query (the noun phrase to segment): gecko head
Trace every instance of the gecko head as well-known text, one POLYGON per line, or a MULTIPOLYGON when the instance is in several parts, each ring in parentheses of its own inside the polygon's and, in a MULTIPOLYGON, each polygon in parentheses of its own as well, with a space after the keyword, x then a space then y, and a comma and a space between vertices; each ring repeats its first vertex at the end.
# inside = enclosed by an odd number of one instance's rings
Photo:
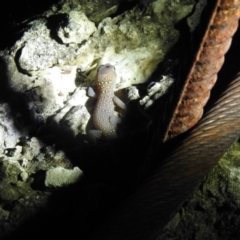
POLYGON ((101 65, 98 69, 98 71, 96 77, 96 83, 98 88, 103 89, 112 89, 113 92, 116 84, 116 80, 117 76, 115 71, 115 67, 108 63, 109 64, 101 65))

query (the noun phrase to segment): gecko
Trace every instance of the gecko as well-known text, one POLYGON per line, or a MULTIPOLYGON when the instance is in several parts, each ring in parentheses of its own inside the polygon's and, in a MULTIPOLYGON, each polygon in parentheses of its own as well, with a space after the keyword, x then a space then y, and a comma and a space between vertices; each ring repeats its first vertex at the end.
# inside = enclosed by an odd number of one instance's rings
POLYGON ((121 118, 114 115, 114 104, 115 104, 122 109, 126 111, 126 106, 118 97, 114 95, 114 91, 116 86, 117 73, 116 75, 115 67, 108 63, 104 65, 102 65, 98 68, 95 80, 96 85, 97 95, 91 87, 88 88, 88 96, 97 98, 97 100, 92 117, 94 126, 97 130, 90 130, 88 134, 92 142, 96 142, 96 138, 112 139, 117 136, 116 132, 117 124, 121 122, 121 118))

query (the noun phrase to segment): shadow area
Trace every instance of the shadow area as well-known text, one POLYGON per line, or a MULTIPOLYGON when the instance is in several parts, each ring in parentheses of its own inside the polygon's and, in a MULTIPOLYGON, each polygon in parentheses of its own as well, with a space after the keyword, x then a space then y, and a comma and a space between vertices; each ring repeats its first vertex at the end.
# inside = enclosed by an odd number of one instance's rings
MULTIPOLYGON (((47 146, 51 146, 56 151, 60 150, 64 152, 72 166, 78 166, 84 173, 78 182, 71 186, 59 188, 49 188, 44 185, 44 180, 46 171, 40 170, 30 176, 33 181, 31 184, 32 189, 48 196, 46 204, 38 206, 36 213, 29 216, 28 212, 24 213, 24 221, 19 226, 16 221, 16 227, 2 239, 14 239, 23 237, 26 239, 41 239, 50 234, 58 238, 63 238, 71 239, 78 234, 83 239, 95 229, 98 225, 103 223, 118 207, 138 186, 146 177, 150 173, 151 165, 146 159, 146 155, 149 145, 149 135, 146 126, 138 131, 120 137, 112 141, 100 141, 95 145, 90 144, 85 142, 84 136, 75 137, 74 134, 56 124, 47 125, 32 108, 29 108, 29 100, 27 94, 16 91, 8 80, 8 67, 6 62, 1 58, 0 65, 0 73, 1 77, 0 90, 0 103, 9 105, 9 115, 14 122, 14 125, 23 135, 26 134, 27 138, 36 137, 47 146)), ((128 122, 128 127, 136 125, 136 120, 140 121, 137 112, 128 122)))
MULTIPOLYGON (((1 62, 0 102, 9 104, 10 109, 10 113, 15 125, 19 130, 26 129, 29 137, 34 136, 38 138, 48 146, 52 146, 57 150, 63 151, 73 166, 77 166, 82 169, 84 174, 80 180, 73 185, 59 189, 56 189, 44 187, 44 171, 41 176, 40 182, 34 185, 34 190, 50 195, 45 205, 39 207, 37 213, 29 217, 18 227, 5 237, 0 239, 10 240, 11 239, 42 239, 50 235, 60 239, 72 239, 78 237, 82 239, 88 239, 88 237, 94 230, 105 222, 111 214, 115 213, 121 204, 125 202, 130 195, 141 185, 159 163, 163 159, 175 149, 188 133, 168 142, 164 146, 157 142, 153 142, 153 136, 158 125, 158 119, 148 128, 146 123, 138 132, 134 132, 123 136, 110 142, 100 142, 96 145, 86 144, 84 137, 78 136, 76 139, 72 132, 66 132, 62 127, 46 126, 43 120, 37 117, 29 108, 29 102, 25 95, 16 91, 12 88, 7 80, 6 73, 6 66, 1 62)), ((236 46, 239 41, 239 31, 233 42, 233 47, 226 57, 226 64, 220 74, 220 82, 221 90, 225 88, 228 83, 227 80, 239 70, 239 65, 236 64, 236 46), (221 83, 221 79, 225 79, 225 83, 221 83)), ((140 116, 137 113, 129 118, 129 128, 134 127, 140 116)), ((215 101, 221 92, 217 86, 213 90, 211 102, 215 101)), ((160 110, 158 107, 155 116, 159 115, 160 110)))

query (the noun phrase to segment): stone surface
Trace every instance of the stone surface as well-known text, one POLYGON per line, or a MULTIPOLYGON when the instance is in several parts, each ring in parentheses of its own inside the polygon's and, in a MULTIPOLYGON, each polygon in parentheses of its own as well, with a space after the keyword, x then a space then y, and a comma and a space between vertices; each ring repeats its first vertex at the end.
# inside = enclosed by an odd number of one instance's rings
POLYGON ((45 185, 48 187, 58 187, 67 186, 69 185, 77 182, 82 174, 82 171, 77 167, 71 170, 65 169, 61 167, 57 167, 47 171, 45 181, 45 185))
POLYGON ((82 12, 74 11, 69 12, 69 17, 67 23, 59 28, 58 33, 58 35, 65 44, 70 43, 82 43, 83 41, 88 39, 96 30, 95 24, 93 22, 89 21, 85 14, 82 12))
MULTIPOLYGON (((25 239, 36 239, 39 235, 35 232, 31 237, 31 223, 40 213, 53 211, 49 223, 47 217, 41 223, 42 228, 36 227, 45 237, 43 225, 47 229, 56 223, 57 229, 66 230, 70 235, 80 228, 88 220, 94 219, 98 205, 105 206, 99 213, 101 217, 114 201, 120 201, 124 192, 123 187, 116 187, 103 172, 99 171, 99 166, 108 169, 98 158, 94 163, 90 162, 86 153, 89 146, 85 138, 91 113, 94 105, 94 100, 88 98, 86 92, 89 85, 93 86, 97 68, 101 64, 109 62, 115 66, 118 77, 117 94, 126 98, 133 115, 137 112, 132 125, 137 125, 142 120, 138 111, 132 107, 133 102, 142 99, 144 106, 149 107, 167 88, 161 88, 160 77, 154 80, 148 88, 137 85, 147 81, 158 65, 178 39, 179 33, 174 26, 192 11, 194 1, 187 0, 161 1, 141 1, 140 5, 136 4, 124 11, 117 11, 122 1, 83 1, 71 0, 60 2, 59 6, 55 5, 46 12, 32 20, 16 43, 0 53, 0 69, 1 89, 6 90, 0 108, 0 233, 1 239, 25 223, 27 229, 21 237, 25 239), (85 179, 78 179, 82 174, 81 167, 88 177, 88 185, 81 186, 85 179), (91 31, 81 33, 83 21, 91 31), (69 151, 65 144, 71 147, 71 154, 75 155, 71 162, 68 157, 69 151), (69 184, 68 192, 64 192, 64 188, 69 184), (74 182, 79 185, 74 190, 74 182), (83 192, 79 193, 82 186, 83 192), (86 193, 87 199, 83 200, 86 193), (75 148, 79 149, 75 154, 75 148), (72 135, 68 136, 69 131, 72 135)), ((236 142, 190 198, 184 203, 182 208, 166 227, 158 239, 238 239, 240 234, 239 229, 240 222, 239 213, 240 196, 239 185, 239 165, 240 153, 239 142, 236 142)), ((121 184, 128 168, 124 166, 124 170, 119 176, 121 184)), ((196 20, 191 20, 189 24, 194 29, 196 20)), ((119 167, 113 158, 112 165, 119 167)))

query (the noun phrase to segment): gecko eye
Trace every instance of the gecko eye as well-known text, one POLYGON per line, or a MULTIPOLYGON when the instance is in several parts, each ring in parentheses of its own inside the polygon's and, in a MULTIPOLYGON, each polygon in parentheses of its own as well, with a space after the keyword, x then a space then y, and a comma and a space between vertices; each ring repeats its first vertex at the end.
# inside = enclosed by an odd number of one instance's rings
POLYGON ((112 69, 116 70, 114 66, 108 63, 108 64, 105 65, 105 67, 110 68, 114 68, 112 69))

